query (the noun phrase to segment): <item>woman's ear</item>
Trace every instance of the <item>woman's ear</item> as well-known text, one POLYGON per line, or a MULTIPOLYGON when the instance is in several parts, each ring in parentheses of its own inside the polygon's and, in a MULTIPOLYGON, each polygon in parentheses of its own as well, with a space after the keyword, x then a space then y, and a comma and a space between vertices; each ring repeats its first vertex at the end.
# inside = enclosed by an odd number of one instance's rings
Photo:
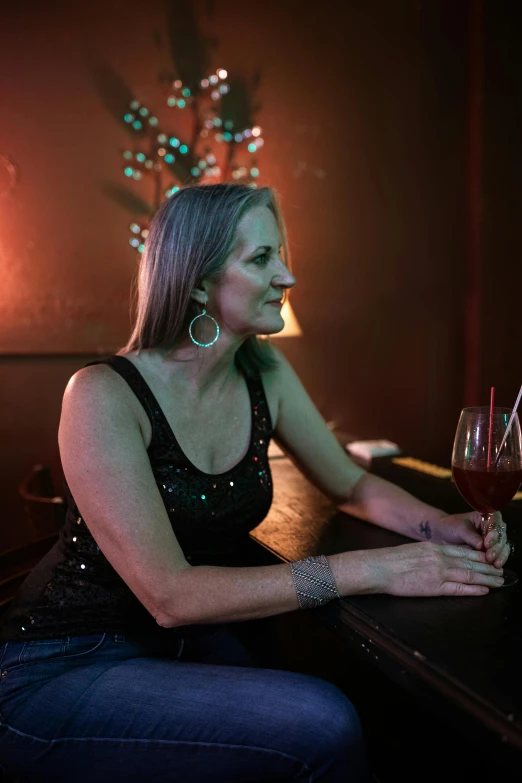
POLYGON ((202 306, 205 305, 209 298, 208 286, 205 281, 201 281, 200 283, 192 288, 191 295, 191 299, 196 302, 202 306))

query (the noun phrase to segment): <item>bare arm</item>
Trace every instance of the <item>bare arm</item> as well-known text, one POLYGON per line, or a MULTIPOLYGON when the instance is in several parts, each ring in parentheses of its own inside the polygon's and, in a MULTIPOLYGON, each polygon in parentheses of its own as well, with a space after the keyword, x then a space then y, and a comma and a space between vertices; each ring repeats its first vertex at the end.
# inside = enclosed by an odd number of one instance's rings
MULTIPOLYGON (((295 610, 299 607, 289 564, 233 568, 209 566, 196 566, 179 574, 175 581, 173 593, 178 592, 182 595, 185 604, 178 614, 173 616, 173 605, 166 602, 164 616, 156 618, 159 624, 164 626, 198 623, 231 622, 276 615, 295 610)), ((340 594, 344 595, 376 592, 376 582, 372 578, 371 570, 361 552, 349 552, 328 557, 329 563, 340 594)))
POLYGON ((377 476, 366 473, 357 482, 349 499, 338 506, 343 511, 364 520, 399 533, 415 540, 431 540, 434 536, 434 530, 437 522, 447 516, 445 512, 424 503, 399 487, 377 476))
POLYGON ((279 381, 280 396, 279 413, 275 436, 301 471, 345 512, 416 540, 437 540, 433 534, 437 521, 446 516, 445 512, 427 505, 404 490, 385 480, 370 474, 353 462, 329 429, 304 388, 298 376, 282 354, 276 351, 280 360, 279 381))

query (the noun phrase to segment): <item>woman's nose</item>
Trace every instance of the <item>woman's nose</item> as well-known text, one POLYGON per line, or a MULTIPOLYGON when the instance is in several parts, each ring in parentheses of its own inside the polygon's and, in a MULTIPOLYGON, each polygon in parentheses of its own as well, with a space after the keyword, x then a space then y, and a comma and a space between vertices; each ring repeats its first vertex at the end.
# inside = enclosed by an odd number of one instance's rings
POLYGON ((290 288, 294 286, 296 282, 295 278, 288 268, 281 262, 281 267, 277 275, 275 275, 273 283, 274 287, 281 287, 290 288))

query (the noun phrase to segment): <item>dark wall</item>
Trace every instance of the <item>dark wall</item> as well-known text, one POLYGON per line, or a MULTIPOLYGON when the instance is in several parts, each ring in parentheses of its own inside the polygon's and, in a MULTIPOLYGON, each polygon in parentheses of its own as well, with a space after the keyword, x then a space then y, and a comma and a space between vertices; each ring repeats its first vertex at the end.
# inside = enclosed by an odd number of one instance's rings
POLYGON ((520 309, 522 286, 522 90, 522 59, 520 43, 522 32, 522 7, 520 3, 499 0, 486 4, 485 11, 483 125, 483 171, 482 204, 483 268, 481 298, 480 341, 480 391, 482 400, 487 399, 490 386, 495 385, 498 404, 513 406, 522 382, 522 329, 520 309))
MULTIPOLYGON (((469 4, 440 1, 269 1, 253 6, 234 0, 191 3, 201 35, 216 42, 210 63, 249 79, 260 70, 258 123, 267 139, 260 159, 261 183, 277 187, 287 219, 297 283, 291 300, 304 337, 280 342, 325 418, 357 436, 395 439, 407 453, 448 464, 455 425, 462 405, 465 361, 463 336, 468 200, 469 4)), ((0 483, 3 545, 27 538, 15 489, 20 477, 35 461, 58 465, 56 435, 61 397, 69 376, 95 353, 119 349, 128 331, 127 298, 136 259, 127 244, 129 215, 106 196, 106 181, 122 182, 120 150, 126 146, 127 135, 106 110, 93 74, 100 63, 117 71, 148 106, 164 100, 156 81, 164 56, 154 44, 154 30, 165 30, 165 6, 160 0, 94 3, 25 4, 6 13, 0 56, 0 153, 9 153, 20 167, 20 184, 3 202, 0 217, 0 351, 1 434, 0 483)))

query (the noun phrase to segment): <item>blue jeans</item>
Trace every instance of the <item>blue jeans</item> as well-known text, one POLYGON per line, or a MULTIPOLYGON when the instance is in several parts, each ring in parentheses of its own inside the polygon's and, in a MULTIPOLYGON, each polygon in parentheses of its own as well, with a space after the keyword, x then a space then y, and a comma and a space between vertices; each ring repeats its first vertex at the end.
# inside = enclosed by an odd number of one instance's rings
POLYGON ((250 781, 320 781, 324 783, 360 783, 367 780, 363 742, 358 717, 350 701, 334 685, 316 677, 280 670, 255 667, 244 645, 227 625, 212 626, 200 637, 180 639, 173 634, 159 641, 105 633, 39 641, 15 641, 0 646, 0 766, 18 782, 51 783, 206 783, 246 783, 250 781))

